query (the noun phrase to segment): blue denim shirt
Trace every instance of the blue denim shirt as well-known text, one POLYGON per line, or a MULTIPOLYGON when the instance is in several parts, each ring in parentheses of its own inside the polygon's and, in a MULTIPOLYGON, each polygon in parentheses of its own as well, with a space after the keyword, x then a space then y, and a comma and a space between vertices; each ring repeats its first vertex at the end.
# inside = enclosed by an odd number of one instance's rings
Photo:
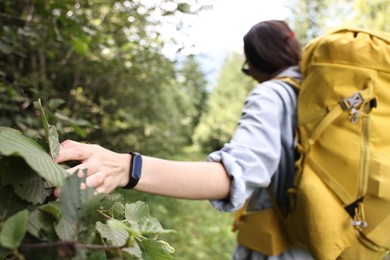
MULTIPOLYGON (((268 186, 272 182, 272 187, 279 203, 283 204, 287 203, 286 189, 291 182, 295 171, 294 164, 294 156, 296 116, 296 94, 292 87, 279 80, 270 80, 256 86, 246 99, 238 125, 230 141, 224 145, 221 149, 210 154, 206 160, 210 161, 221 162, 232 179, 229 199, 223 200, 211 200, 212 205, 220 211, 233 211, 242 207, 246 199, 253 194, 254 198, 252 205, 252 209, 268 208, 272 206, 267 194, 263 188, 268 186)), ((301 75, 297 66, 293 66, 280 73, 276 78, 286 76, 292 77, 300 81, 301 75)))

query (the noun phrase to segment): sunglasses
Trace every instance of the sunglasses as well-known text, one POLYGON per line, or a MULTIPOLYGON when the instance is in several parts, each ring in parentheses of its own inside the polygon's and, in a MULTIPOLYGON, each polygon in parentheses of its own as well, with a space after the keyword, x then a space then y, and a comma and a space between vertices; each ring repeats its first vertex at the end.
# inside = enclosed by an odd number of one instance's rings
POLYGON ((241 68, 241 71, 246 75, 250 76, 250 72, 248 64, 248 62, 249 61, 245 60, 241 68))

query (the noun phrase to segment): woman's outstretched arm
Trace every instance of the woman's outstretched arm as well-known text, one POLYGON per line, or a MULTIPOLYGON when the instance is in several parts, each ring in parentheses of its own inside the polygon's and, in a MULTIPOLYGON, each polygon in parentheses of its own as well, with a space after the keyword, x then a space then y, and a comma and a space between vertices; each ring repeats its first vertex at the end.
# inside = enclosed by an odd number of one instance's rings
MULTIPOLYGON (((230 178, 226 172, 222 164, 215 162, 183 162, 166 160, 147 156, 142 156, 142 168, 141 177, 134 190, 177 198, 194 199, 224 199, 228 197, 230 188, 230 178)), ((108 193, 119 187, 123 187, 129 182, 129 170, 131 155, 123 153, 117 153, 109 150, 97 145, 80 143, 75 141, 67 140, 61 144, 60 155, 55 159, 59 163, 72 160, 80 161, 80 164, 72 168, 68 169, 68 173, 73 173, 77 170, 87 169, 87 185, 96 188, 98 192, 108 193)))

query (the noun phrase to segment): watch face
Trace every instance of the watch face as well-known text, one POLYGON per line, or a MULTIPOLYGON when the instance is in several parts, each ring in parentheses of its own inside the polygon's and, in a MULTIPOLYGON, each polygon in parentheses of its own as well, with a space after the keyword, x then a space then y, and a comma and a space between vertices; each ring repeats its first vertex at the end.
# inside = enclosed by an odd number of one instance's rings
POLYGON ((139 154, 137 154, 133 153, 132 166, 132 176, 130 176, 134 179, 139 180, 141 176, 142 168, 142 156, 139 154))

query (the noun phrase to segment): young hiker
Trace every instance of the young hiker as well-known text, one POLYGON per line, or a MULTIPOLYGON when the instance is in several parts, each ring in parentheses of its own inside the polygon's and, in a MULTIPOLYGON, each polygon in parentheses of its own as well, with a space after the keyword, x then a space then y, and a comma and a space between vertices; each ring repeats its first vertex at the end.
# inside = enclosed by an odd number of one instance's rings
MULTIPOLYGON (((270 187, 280 205, 287 205, 287 187, 291 184, 294 171, 294 145, 296 118, 296 93, 293 87, 279 80, 287 77, 299 83, 301 79, 298 64, 301 53, 301 47, 290 28, 285 22, 277 20, 262 21, 253 26, 244 37, 244 49, 246 60, 242 69, 244 73, 252 77, 260 83, 246 99, 238 125, 230 141, 219 150, 209 154, 206 162, 184 162, 165 160, 135 153, 129 154, 113 152, 97 145, 85 144, 69 140, 62 143, 57 162, 72 160, 79 160, 80 164, 67 171, 73 172, 77 169, 88 169, 87 185, 96 188, 98 192, 108 193, 119 187, 133 188, 138 191, 185 199, 209 199, 214 207, 222 211, 234 211, 240 209, 249 197, 248 210, 259 210, 272 207, 271 200, 266 188, 270 187)), ((306 251, 296 248, 291 248, 276 256, 267 256, 241 245, 237 245, 233 259, 311 259, 306 251)))

